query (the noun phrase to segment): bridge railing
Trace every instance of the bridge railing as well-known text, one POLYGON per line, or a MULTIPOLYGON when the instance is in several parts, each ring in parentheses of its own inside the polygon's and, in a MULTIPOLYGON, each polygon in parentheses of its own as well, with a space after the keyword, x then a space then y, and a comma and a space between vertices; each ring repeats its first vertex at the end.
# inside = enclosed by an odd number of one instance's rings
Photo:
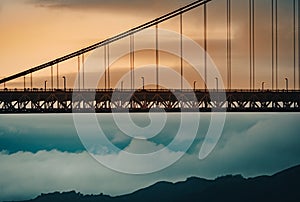
POLYGON ((288 89, 276 89, 278 90, 267 89, 261 90, 263 89, 257 89, 253 90, 247 89, 157 89, 133 89, 135 90, 129 89, 112 88, 110 89, 77 89, 69 88, 65 90, 63 89, 46 89, 42 88, 24 89, 19 88, 9 89, 5 88, 7 89, 0 89, 0 93, 21 92, 69 92, 67 93, 74 92, 112 92, 110 93, 117 92, 128 92, 128 93, 137 91, 140 92, 153 92, 151 93, 160 92, 174 92, 172 93, 179 92, 184 92, 182 93, 189 92, 206 92, 210 93, 215 92, 223 92, 227 93, 242 92, 290 92, 300 93, 300 90, 288 89))

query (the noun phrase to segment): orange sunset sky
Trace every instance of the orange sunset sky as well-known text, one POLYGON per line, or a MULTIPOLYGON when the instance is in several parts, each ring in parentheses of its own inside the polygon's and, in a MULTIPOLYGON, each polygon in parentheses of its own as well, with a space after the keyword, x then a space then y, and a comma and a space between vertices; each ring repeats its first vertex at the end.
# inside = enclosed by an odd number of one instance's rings
MULTIPOLYGON (((8 0, 0 0, 0 77, 3 78, 62 56, 98 42, 139 25, 192 2, 191 0, 154 0, 150 1, 142 0, 113 0, 109 1, 101 0, 18 0, 14 1, 8 0)), ((248 0, 232 0, 232 73, 232 88, 249 88, 249 71, 248 0)), ((261 82, 266 81, 266 88, 270 88, 271 78, 271 0, 255 1, 256 27, 255 35, 256 39, 256 88, 260 88, 261 82)), ((214 0, 208 4, 208 52, 218 67, 226 85, 226 0, 214 0)), ((292 0, 278 0, 278 12, 279 24, 278 28, 279 68, 279 87, 284 89, 284 78, 288 77, 293 84, 293 41, 292 0)), ((203 8, 198 8, 184 15, 183 33, 203 46, 203 8)), ((69 76, 71 81, 72 74, 77 70, 76 60, 64 63, 60 67, 60 74, 69 76)), ((178 17, 160 25, 160 27, 178 32, 179 28, 178 17)), ((34 74, 35 84, 39 87, 43 86, 43 81, 49 74, 49 69, 34 74)), ((148 60, 153 61, 153 53, 136 55, 144 58, 137 58, 137 65, 141 65, 148 60)), ((179 61, 175 62, 168 56, 161 55, 161 61, 167 64, 171 64, 178 69, 179 61)), ((186 77, 191 83, 199 78, 193 77, 193 72, 186 63, 186 77)), ((119 72, 118 68, 128 65, 128 61, 114 65, 112 72, 119 72)), ((22 78, 13 82, 8 87, 18 86, 23 82, 22 78)))

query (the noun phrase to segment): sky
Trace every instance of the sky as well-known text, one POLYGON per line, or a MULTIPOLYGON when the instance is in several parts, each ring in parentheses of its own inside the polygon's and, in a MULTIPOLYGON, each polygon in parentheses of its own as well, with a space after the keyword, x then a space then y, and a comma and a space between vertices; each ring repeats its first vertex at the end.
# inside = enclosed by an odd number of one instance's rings
MULTIPOLYGON (((85 1, 40 0, 20 0, 16 1, 2 0, 0 4, 0 24, 1 28, 0 37, 0 65, 2 78, 38 65, 101 41, 174 10, 193 1, 187 0, 122 1, 124 0, 102 1, 89 0, 85 1)), ((234 88, 249 88, 249 77, 248 18, 247 9, 248 1, 236 1, 232 0, 232 52, 233 58, 232 63, 233 75, 232 84, 234 88)), ((271 21, 270 0, 256 1, 256 37, 256 77, 255 87, 259 89, 264 80, 266 89, 271 87, 271 21)), ((225 1, 217 0, 209 3, 208 10, 208 52, 220 72, 224 82, 226 85, 226 12, 225 1)), ((279 24, 278 28, 279 44, 279 88, 285 88, 284 78, 288 77, 292 86, 293 80, 293 45, 292 0, 285 0, 278 3, 279 24)), ((184 15, 183 33, 203 47, 203 8, 198 8, 184 15)), ((71 88, 76 77, 77 59, 74 59, 60 65, 60 75, 65 75, 69 81, 67 85, 71 88)), ((121 73, 129 69, 129 57, 125 57, 122 61, 112 64, 111 70, 113 75, 112 82, 114 86, 121 73)), ((136 67, 155 62, 154 52, 136 53, 136 67)), ((43 87, 45 79, 49 81, 50 69, 48 69, 34 74, 34 87, 43 87)), ((160 64, 179 70, 180 61, 173 58, 161 52, 160 64)), ((185 75, 190 83, 197 79, 200 89, 202 77, 196 76, 188 64, 185 64, 185 75)), ((160 28, 179 32, 178 17, 160 25, 160 28)), ((9 88, 23 87, 23 79, 21 78, 7 84, 9 88)), ((111 50, 112 55, 119 48, 119 44, 113 44, 111 50)), ((137 39, 136 44, 142 43, 146 40, 137 39)), ((173 43, 179 45, 177 38, 173 43)), ((29 86, 29 77, 27 77, 27 86, 29 86)), ((155 43, 154 38, 148 42, 155 43)), ((160 45, 167 42, 160 41, 160 45)))
MULTIPOLYGON (((104 157, 108 159, 121 159, 121 165, 130 165, 118 152, 97 151, 92 156, 86 150, 76 129, 72 115, 55 114, 31 115, 0 115, 0 200, 21 200, 33 198, 42 193, 75 190, 84 193, 118 195, 131 192, 163 180, 174 182, 185 180, 189 177, 194 176, 212 179, 227 174, 241 174, 247 177, 271 174, 300 163, 299 114, 295 113, 245 114, 227 114, 223 132, 217 145, 207 158, 199 160, 198 155, 211 120, 211 114, 201 114, 201 120, 195 139, 181 159, 166 169, 146 175, 133 175, 117 172, 104 166, 92 157, 104 157)), ((121 0, 15 0, 0 0, 0 78, 5 77, 80 49, 108 38, 166 13, 191 2, 190 0, 133 0, 129 1, 121 0)), ((109 114, 101 115, 96 116, 102 126, 108 140, 121 149, 138 154, 159 150, 169 144, 178 130, 180 118, 179 114, 170 114, 166 124, 157 136, 144 140, 137 140, 120 131, 109 114)), ((233 88, 248 88, 248 29, 247 1, 233 0, 232 46, 233 50, 233 88)), ((256 87, 260 88, 261 82, 266 81, 266 88, 270 88, 271 57, 270 28, 270 0, 256 1, 257 28, 256 35, 257 55, 256 59, 257 73, 263 75, 257 77, 256 87)), ((215 0, 208 5, 209 26, 208 31, 208 52, 226 82, 226 42, 224 36, 226 28, 225 1, 215 0)), ((284 88, 284 78, 289 77, 292 84, 293 64, 291 6, 292 0, 279 0, 279 70, 280 88, 284 88)), ((193 40, 203 47, 203 24, 202 9, 200 8, 184 15, 184 35, 193 40)), ((59 65, 61 75, 67 75, 68 87, 73 87, 73 81, 76 76, 77 61, 72 60, 59 65)), ((111 71, 117 75, 111 80, 114 85, 129 68, 128 55, 113 63, 111 71)), ((155 61, 153 51, 136 52, 136 66, 152 65, 155 61)), ((160 52, 160 60, 163 66, 170 66, 178 72, 180 60, 172 55, 160 52)), ((50 69, 33 74, 35 87, 42 88, 45 80, 49 80, 50 69)), ((135 114, 130 116, 138 126, 145 127, 152 122, 146 114, 135 114)), ((195 74, 189 64, 185 63, 185 75, 190 83, 197 79, 197 86, 201 87, 199 75, 195 74)), ((179 144, 163 152, 162 159, 170 159, 174 155, 184 151, 182 145, 179 144)), ((160 25, 160 28, 179 32, 178 18, 160 25)), ((111 51, 114 55, 130 41, 124 38, 124 41, 111 45, 111 51)), ((191 129, 187 124, 181 140, 183 145, 190 140, 191 129)), ((136 39, 136 46, 149 43, 153 47, 155 42, 153 38, 146 41, 143 35, 136 39)), ((161 46, 170 44, 178 49, 178 37, 160 43, 161 46)), ((23 79, 6 84, 10 88, 22 88, 23 79)), ((97 142, 87 129, 86 132, 90 143, 97 142)), ((177 84, 168 77, 168 82, 177 84)), ((142 85, 139 78, 136 85, 142 85)), ((127 118, 121 124, 126 125, 127 118)), ((159 162, 153 161, 153 167, 159 162)))

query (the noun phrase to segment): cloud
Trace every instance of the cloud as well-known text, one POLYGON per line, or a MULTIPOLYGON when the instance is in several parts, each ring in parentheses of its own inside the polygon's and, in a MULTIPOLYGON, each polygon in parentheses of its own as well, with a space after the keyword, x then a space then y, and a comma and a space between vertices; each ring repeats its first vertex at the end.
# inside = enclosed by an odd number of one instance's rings
POLYGON ((158 181, 161 179, 159 175, 151 176, 136 176, 121 174, 108 169, 100 165, 85 152, 76 154, 69 153, 65 153, 53 150, 54 151, 41 151, 37 153, 21 152, 9 155, 4 152, 0 153, 0 158, 1 162, 0 169, 0 177, 1 175, 0 185, 1 189, 0 194, 0 200, 16 200, 33 198, 34 197, 41 193, 46 193, 58 190, 76 190, 85 193, 98 193, 102 192, 114 195, 117 194, 128 193, 140 188, 145 187, 158 181))
MULTIPOLYGON (((300 157, 300 148, 296 145, 300 142, 300 138, 297 134, 299 130, 299 127, 297 123, 299 119, 299 115, 278 114, 273 117, 266 118, 266 116, 261 116, 257 123, 240 132, 232 130, 225 130, 222 139, 216 149, 209 158, 215 158, 216 167, 222 166, 225 173, 241 173, 247 176, 252 176, 259 172, 263 173, 268 170, 274 170, 279 167, 283 168, 287 166, 299 163, 300 157)), ((243 125, 243 121, 239 122, 243 125)))
MULTIPOLYGON (((298 132, 300 128, 298 122, 299 118, 299 114, 270 114, 254 114, 250 116, 241 114, 229 114, 222 137, 214 151, 206 159, 199 161, 198 154, 203 138, 201 134, 206 132, 201 130, 190 152, 170 167, 158 172, 146 175, 132 175, 122 174, 111 170, 101 165, 85 152, 75 153, 62 152, 57 150, 47 151, 40 151, 35 153, 29 152, 19 152, 12 154, 5 152, 0 152, 0 200, 16 200, 33 198, 41 193, 60 191, 76 190, 86 194, 93 193, 102 193, 113 195, 118 195, 131 192, 138 189, 148 186, 158 181, 164 180, 174 182, 179 180, 183 180, 191 176, 196 176, 208 178, 214 178, 221 175, 241 173, 245 176, 253 176, 265 174, 270 174, 286 168, 300 163, 300 146, 299 148, 300 137, 298 132)), ((144 147, 151 151, 154 151, 162 148, 159 138, 158 139, 145 142, 131 141, 126 148, 128 152, 141 153, 144 147)), ((172 156, 174 152, 166 150, 161 158, 168 158, 172 156)), ((119 154, 108 154, 106 158, 123 157, 119 154)), ((129 164, 128 160, 120 158, 120 163, 125 166, 129 164)), ((207 125, 207 120, 204 120, 203 125, 207 125)), ((153 164, 158 163, 153 160, 153 164)))
POLYGON ((133 139, 128 146, 124 150, 130 153, 140 154, 144 154, 151 153, 164 148, 164 145, 156 145, 155 143, 145 140, 133 139))
POLYGON ((121 10, 130 10, 139 8, 140 9, 149 10, 149 6, 153 7, 154 5, 155 7, 159 6, 161 7, 170 6, 170 2, 173 5, 180 5, 182 6, 192 1, 186 0, 165 0, 161 1, 157 0, 152 1, 138 0, 133 0, 129 1, 123 0, 113 0, 109 1, 105 0, 84 0, 86 1, 78 0, 28 0, 28 2, 33 4, 37 6, 50 8, 57 9, 65 8, 70 9, 101 9, 105 8, 121 10))

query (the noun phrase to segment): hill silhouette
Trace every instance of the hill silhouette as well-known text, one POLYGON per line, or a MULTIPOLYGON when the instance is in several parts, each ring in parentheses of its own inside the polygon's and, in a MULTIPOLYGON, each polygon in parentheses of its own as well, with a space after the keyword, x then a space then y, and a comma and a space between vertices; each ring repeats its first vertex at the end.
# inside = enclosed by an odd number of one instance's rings
POLYGON ((83 195, 74 191, 61 193, 57 192, 48 194, 43 194, 34 199, 25 201, 23 202, 66 202, 70 201, 77 202, 127 202, 127 201, 134 202, 172 201, 173 202, 192 201, 217 202, 221 201, 240 202, 240 201, 247 202, 261 202, 269 201, 276 202, 283 201, 287 202, 300 201, 300 164, 271 176, 260 176, 258 177, 245 179, 240 175, 230 175, 218 178, 214 180, 208 180, 194 177, 190 178, 183 182, 174 183, 166 182, 160 182, 151 186, 129 194, 121 196, 113 197, 101 194, 99 195, 83 195))

